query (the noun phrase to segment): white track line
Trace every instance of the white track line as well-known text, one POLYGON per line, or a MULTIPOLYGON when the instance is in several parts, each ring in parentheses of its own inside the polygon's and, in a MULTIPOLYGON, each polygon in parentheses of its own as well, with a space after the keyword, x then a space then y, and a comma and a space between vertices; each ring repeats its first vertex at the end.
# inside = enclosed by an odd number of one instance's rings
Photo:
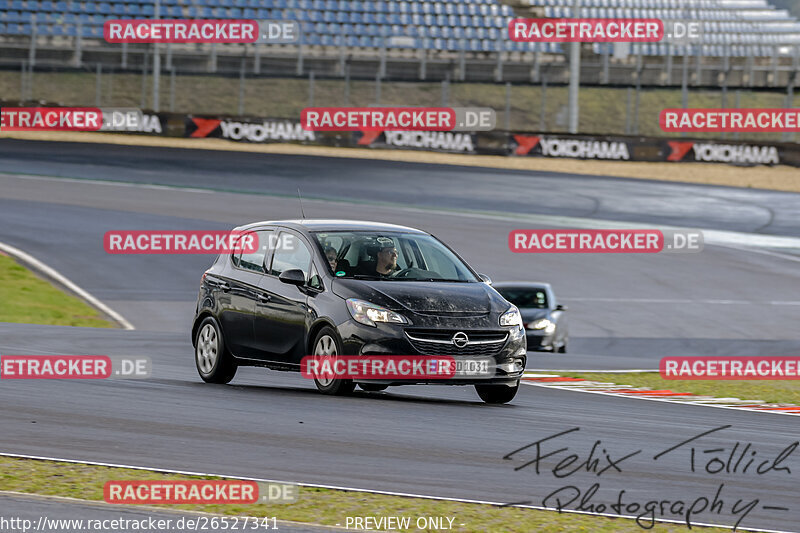
POLYGON ((0 250, 11 256, 15 257, 23 262, 28 264, 46 276, 51 278, 71 291, 113 319, 126 330, 135 330, 134 326, 121 315, 79 286, 51 267, 27 253, 19 249, 4 243, 0 242, 0 250))
MULTIPOLYGON (((685 396, 683 400, 665 398, 647 397, 642 395, 606 392, 601 390, 583 390, 569 386, 553 385, 546 382, 540 383, 529 381, 523 379, 521 383, 547 389, 556 389, 588 394, 596 394, 611 397, 668 403, 679 405, 699 406, 733 410, 740 412, 753 412, 789 416, 800 416, 800 414, 788 412, 763 409, 749 408, 731 405, 717 405, 699 397, 694 399, 685 396)), ((756 404, 758 401, 747 401, 747 404, 756 404)), ((617 385, 616 389, 621 388, 617 385)))
MULTIPOLYGON (((271 483, 293 484, 302 487, 317 488, 394 496, 442 501, 489 505, 503 507, 512 507, 555 512, 636 520, 637 516, 593 512, 564 509, 560 511, 553 508, 523 504, 507 504, 509 503, 457 498, 451 498, 409 493, 376 490, 319 484, 305 483, 228 475, 213 473, 206 473, 108 463, 68 459, 0 452, 0 457, 6 457, 59 462, 116 468, 122 468, 160 473, 175 474, 191 476, 214 477, 230 479, 271 483)), ((799 533, 797 532, 739 527, 738 530, 760 533, 799 533)), ((724 528, 731 529, 732 525, 692 522, 693 526, 724 528)), ((656 518, 655 522, 685 525, 685 521, 656 518)))

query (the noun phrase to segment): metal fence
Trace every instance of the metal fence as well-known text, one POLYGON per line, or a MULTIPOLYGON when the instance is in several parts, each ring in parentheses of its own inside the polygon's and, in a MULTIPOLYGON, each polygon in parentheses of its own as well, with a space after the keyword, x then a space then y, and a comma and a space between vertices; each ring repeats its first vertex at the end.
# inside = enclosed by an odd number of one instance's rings
MULTIPOLYGON (((34 38, 1 41, 0 99, 30 102, 37 101, 67 105, 135 106, 151 110, 295 118, 306 105, 457 105, 491 107, 498 112, 498 127, 519 130, 568 131, 566 87, 570 79, 567 56, 535 53, 453 53, 428 51, 364 50, 283 45, 160 45, 159 80, 154 80, 154 47, 150 45, 111 45, 99 40, 71 38, 59 42, 34 38)), ((622 59, 595 54, 586 46, 581 53, 580 133, 659 135, 658 111, 666 107, 791 107, 800 59, 798 51, 786 56, 761 59, 708 58, 699 56, 657 57, 632 54, 622 59)), ((749 140, 795 140, 792 134, 745 134, 749 140)))

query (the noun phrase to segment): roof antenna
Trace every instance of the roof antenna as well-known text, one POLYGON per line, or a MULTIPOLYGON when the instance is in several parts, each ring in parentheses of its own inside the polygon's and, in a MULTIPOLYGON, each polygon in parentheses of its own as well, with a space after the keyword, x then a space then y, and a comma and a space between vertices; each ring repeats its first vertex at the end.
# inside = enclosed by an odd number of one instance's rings
POLYGON ((299 187, 298 186, 297 193, 298 191, 298 196, 300 203, 301 213, 303 221, 305 218, 304 210, 303 207, 302 198, 299 187))

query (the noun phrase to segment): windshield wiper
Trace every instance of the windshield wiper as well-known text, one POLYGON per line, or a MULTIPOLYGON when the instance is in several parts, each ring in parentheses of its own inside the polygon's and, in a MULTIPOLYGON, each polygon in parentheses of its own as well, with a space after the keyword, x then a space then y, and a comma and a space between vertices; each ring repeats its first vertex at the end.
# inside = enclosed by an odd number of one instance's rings
POLYGON ((427 277, 429 278, 405 278, 411 281, 437 282, 459 283, 463 280, 453 279, 437 278, 433 278, 427 277))
POLYGON ((384 278, 377 276, 361 274, 355 274, 351 276, 350 275, 350 279, 371 280, 384 280, 389 278, 384 278))

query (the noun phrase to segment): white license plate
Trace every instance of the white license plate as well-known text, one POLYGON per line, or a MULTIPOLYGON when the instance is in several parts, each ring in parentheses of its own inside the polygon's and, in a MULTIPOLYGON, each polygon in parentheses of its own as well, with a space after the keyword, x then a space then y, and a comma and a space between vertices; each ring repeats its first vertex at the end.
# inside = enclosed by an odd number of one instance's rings
POLYGON ((491 362, 487 359, 456 359, 456 369, 455 376, 467 376, 471 377, 478 376, 490 376, 491 362))

